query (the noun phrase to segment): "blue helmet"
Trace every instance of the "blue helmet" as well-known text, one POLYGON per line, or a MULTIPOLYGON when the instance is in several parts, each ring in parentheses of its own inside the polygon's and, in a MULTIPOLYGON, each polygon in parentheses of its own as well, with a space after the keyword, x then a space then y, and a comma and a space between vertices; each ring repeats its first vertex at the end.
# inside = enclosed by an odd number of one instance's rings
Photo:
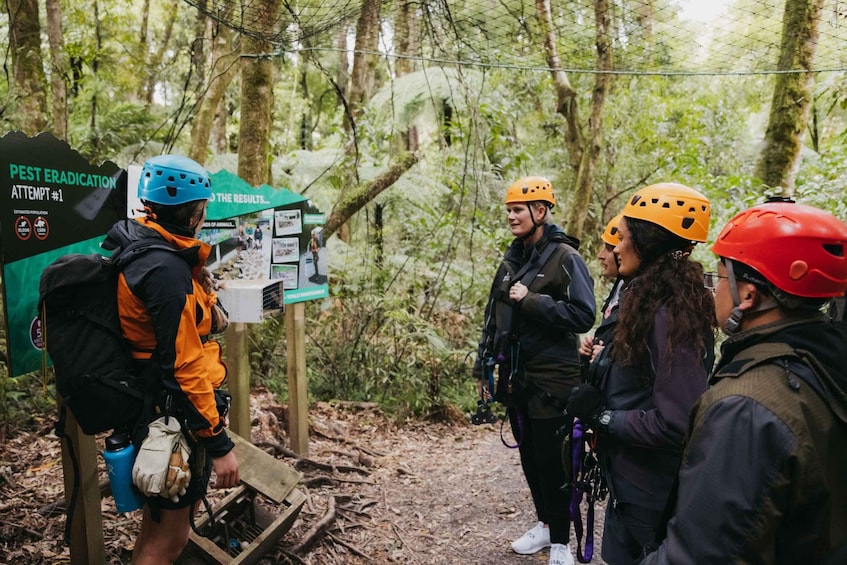
POLYGON ((138 185, 138 197, 143 201, 165 205, 177 205, 199 200, 207 200, 212 196, 210 179, 207 172, 200 164, 189 158, 177 155, 160 155, 149 159, 144 163, 138 185))

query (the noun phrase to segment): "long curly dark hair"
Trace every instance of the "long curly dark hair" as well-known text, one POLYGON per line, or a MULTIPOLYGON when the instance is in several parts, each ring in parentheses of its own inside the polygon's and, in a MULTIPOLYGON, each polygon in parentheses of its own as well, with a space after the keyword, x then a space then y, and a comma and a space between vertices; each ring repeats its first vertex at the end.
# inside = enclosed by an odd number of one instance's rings
POLYGON ((717 324, 712 293, 704 287, 702 265, 687 258, 694 245, 690 241, 680 238, 657 224, 627 217, 625 221, 641 263, 638 274, 629 284, 622 295, 612 354, 615 361, 640 367, 649 367, 648 337, 652 331, 656 312, 666 306, 668 327, 668 352, 672 354, 675 345, 691 345, 699 355, 705 354, 707 345, 706 336, 710 331, 714 335, 717 324))

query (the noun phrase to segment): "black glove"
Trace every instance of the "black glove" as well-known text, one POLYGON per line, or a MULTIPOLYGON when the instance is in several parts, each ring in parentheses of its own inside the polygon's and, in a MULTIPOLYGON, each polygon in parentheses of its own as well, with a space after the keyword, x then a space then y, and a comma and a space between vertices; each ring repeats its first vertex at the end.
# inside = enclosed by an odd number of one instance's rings
POLYGON ((568 415, 578 418, 587 423, 594 422, 599 415, 605 408, 605 400, 604 393, 597 388, 589 384, 581 384, 573 389, 566 403, 566 411, 568 415))

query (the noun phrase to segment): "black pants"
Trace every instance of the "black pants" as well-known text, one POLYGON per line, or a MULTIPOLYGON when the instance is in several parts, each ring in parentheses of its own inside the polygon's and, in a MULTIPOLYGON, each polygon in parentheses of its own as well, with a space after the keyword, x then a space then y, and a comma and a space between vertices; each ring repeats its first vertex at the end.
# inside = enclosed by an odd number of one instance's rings
POLYGON ((521 465, 531 493, 539 521, 549 524, 551 543, 568 544, 570 525, 568 493, 559 488, 567 481, 562 465, 561 449, 564 436, 560 437, 559 428, 572 425, 572 419, 565 416, 546 419, 528 419, 522 411, 509 408, 510 422, 514 436, 518 440, 521 465))
POLYGON ((661 511, 654 510, 633 504, 619 502, 615 504, 610 503, 605 513, 604 532, 602 543, 602 559, 610 565, 626 565, 639 563, 645 546, 656 541, 656 527, 662 515, 661 511))

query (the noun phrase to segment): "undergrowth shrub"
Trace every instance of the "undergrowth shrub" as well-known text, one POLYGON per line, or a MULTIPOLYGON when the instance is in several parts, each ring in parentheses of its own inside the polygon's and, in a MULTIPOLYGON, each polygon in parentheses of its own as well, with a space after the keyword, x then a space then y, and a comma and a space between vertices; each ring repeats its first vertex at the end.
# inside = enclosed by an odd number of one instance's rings
POLYGON ((473 390, 466 358, 470 349, 463 335, 469 322, 463 315, 449 312, 439 312, 426 320, 406 300, 363 292, 331 300, 330 306, 322 311, 315 322, 307 327, 307 352, 311 393, 319 400, 339 399, 376 402, 386 410, 399 416, 405 415, 450 419, 468 405, 473 390))

